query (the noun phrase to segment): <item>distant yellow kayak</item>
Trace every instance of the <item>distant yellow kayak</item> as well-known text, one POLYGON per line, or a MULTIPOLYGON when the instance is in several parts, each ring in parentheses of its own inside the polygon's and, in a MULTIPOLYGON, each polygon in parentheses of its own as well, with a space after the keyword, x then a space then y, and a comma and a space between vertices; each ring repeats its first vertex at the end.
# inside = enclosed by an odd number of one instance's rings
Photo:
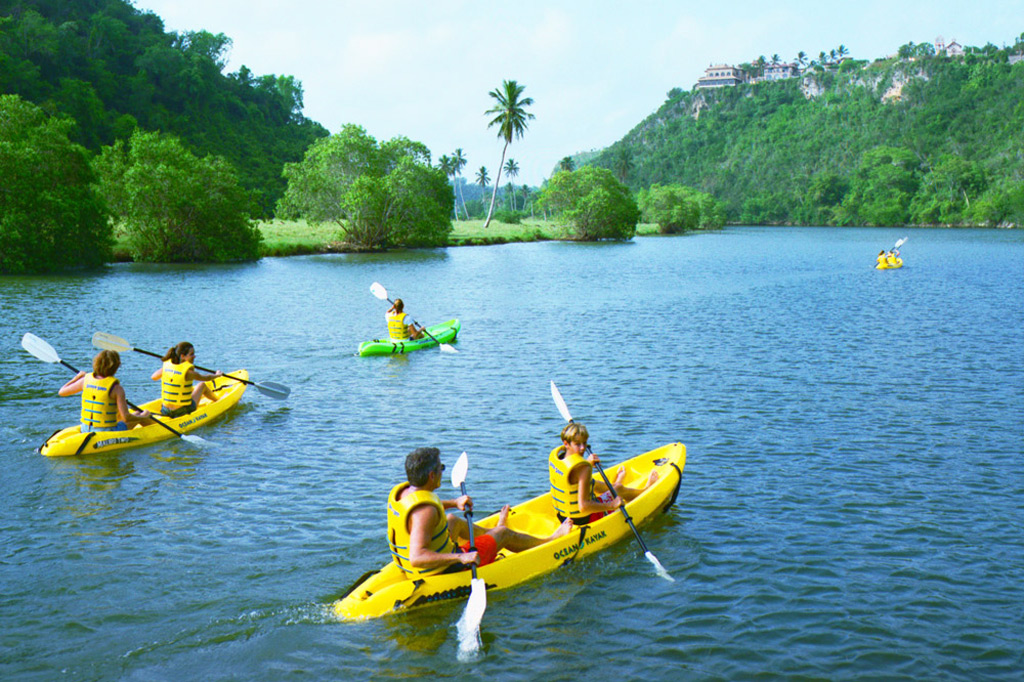
POLYGON ((876 268, 881 270, 888 269, 897 269, 903 267, 903 262, 902 258, 898 258, 891 259, 886 259, 877 263, 876 268))
MULTIPOLYGON (((158 424, 152 424, 145 426, 137 425, 133 428, 121 431, 99 431, 82 433, 78 424, 58 431, 51 435, 38 451, 46 457, 84 455, 142 446, 175 437, 174 433, 158 424)), ((218 399, 212 403, 204 395, 194 412, 173 418, 160 416, 161 400, 157 399, 140 405, 140 409, 152 411, 155 418, 179 432, 186 433, 212 421, 237 403, 245 392, 246 384, 231 379, 226 374, 209 382, 211 387, 218 399)), ((228 373, 240 379, 248 380, 248 373, 244 369, 228 373)))
MULTIPOLYGON (((471 592, 471 572, 467 570, 454 573, 432 575, 410 580, 393 561, 379 570, 363 575, 333 607, 335 615, 348 621, 378 617, 440 602, 465 599, 471 592)), ((616 512, 587 525, 575 528, 566 535, 519 553, 503 548, 496 561, 477 570, 478 577, 485 580, 488 591, 510 587, 554 570, 577 559, 593 554, 633 534, 622 513, 616 512)), ((625 506, 635 524, 639 525, 672 506, 679 488, 686 452, 683 443, 672 443, 607 468, 610 473, 624 465, 626 469, 625 486, 642 488, 653 470, 659 473, 658 481, 625 506)), ((511 508, 508 526, 517 531, 540 537, 551 535, 560 526, 548 493, 511 508)), ((496 513, 478 522, 479 527, 493 528, 498 518, 496 513)), ((386 548, 382 531, 382 547, 386 548)))

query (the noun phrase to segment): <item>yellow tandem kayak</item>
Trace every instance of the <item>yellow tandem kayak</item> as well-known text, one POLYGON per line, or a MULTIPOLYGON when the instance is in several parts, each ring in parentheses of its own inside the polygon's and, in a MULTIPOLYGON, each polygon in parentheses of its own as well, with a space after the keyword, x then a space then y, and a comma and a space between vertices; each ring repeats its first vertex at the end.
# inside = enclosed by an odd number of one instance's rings
MULTIPOLYGON (((123 431, 101 431, 82 433, 78 424, 58 431, 51 435, 39 449, 40 454, 47 456, 71 456, 83 454, 90 454, 146 445, 175 437, 171 431, 158 424, 138 425, 123 431)), ((194 412, 173 418, 160 416, 160 398, 138 405, 141 409, 152 411, 156 418, 179 432, 188 432, 215 419, 237 403, 245 392, 246 384, 224 375, 209 382, 218 399, 212 402, 203 396, 194 412)), ((243 369, 229 373, 240 379, 248 380, 248 372, 243 369)))
MULTIPOLYGON (((435 575, 409 580, 393 561, 382 568, 362 576, 333 607, 335 615, 348 621, 377 617, 439 602, 465 599, 471 592, 471 571, 435 575)), ((518 554, 503 548, 496 561, 477 570, 478 577, 486 581, 487 591, 507 588, 552 571, 575 560, 595 553, 627 537, 632 541, 633 534, 622 513, 616 512, 595 522, 574 529, 566 535, 518 554)), ((611 476, 621 465, 626 467, 625 486, 643 487, 652 471, 659 471, 657 482, 625 506, 637 526, 671 507, 676 498, 685 461, 685 445, 674 443, 637 456, 618 465, 605 467, 611 476)), ((560 526, 548 493, 512 507, 508 522, 509 528, 540 537, 550 535, 560 526)), ((493 527, 498 519, 496 513, 478 522, 481 527, 493 527)))

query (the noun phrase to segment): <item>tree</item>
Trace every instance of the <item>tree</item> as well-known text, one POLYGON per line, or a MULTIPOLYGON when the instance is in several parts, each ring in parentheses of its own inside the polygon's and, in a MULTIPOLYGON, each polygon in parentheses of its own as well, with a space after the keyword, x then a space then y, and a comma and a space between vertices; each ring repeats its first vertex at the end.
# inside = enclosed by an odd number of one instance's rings
POLYGON ((277 212, 284 217, 303 217, 314 223, 332 222, 338 225, 341 237, 354 246, 364 249, 384 249, 394 246, 434 246, 446 244, 452 228, 450 216, 454 206, 453 195, 445 172, 431 166, 429 150, 421 143, 398 137, 380 144, 360 126, 349 124, 333 136, 319 140, 312 145, 301 162, 286 165, 284 172, 288 185, 277 212))
POLYGON ((458 190, 458 199, 462 201, 463 210, 466 218, 468 221, 468 211, 466 208, 464 196, 462 191, 461 172, 463 168, 467 165, 467 160, 462 149, 458 147, 454 152, 451 158, 456 181, 456 186, 458 190))
POLYGON ((105 207, 95 191, 94 180, 85 149, 71 142, 72 121, 49 118, 38 108, 15 95, 0 95, 0 243, 0 274, 21 274, 49 272, 76 267, 97 267, 110 259, 113 238, 105 207))
POLYGON ((631 149, 625 145, 620 145, 614 153, 613 160, 615 174, 621 182, 625 183, 626 179, 634 169, 633 155, 631 149))
POLYGON ((174 136, 136 130, 127 144, 120 140, 110 147, 105 147, 94 163, 100 182, 101 191, 126 233, 129 252, 136 261, 161 262, 222 262, 258 259, 262 236, 251 216, 253 207, 251 199, 239 183, 235 169, 224 158, 214 156, 196 157, 174 136))
POLYGON ((511 190, 511 198, 512 202, 511 206, 511 210, 516 211, 515 188, 513 181, 518 175, 519 171, 519 167, 517 163, 514 159, 510 158, 506 162, 504 168, 508 177, 509 181, 508 185, 511 190))
MULTIPOLYGON (((445 174, 446 178, 452 178, 453 182, 453 193, 457 193, 457 189, 454 184, 455 173, 453 160, 448 155, 442 155, 438 160, 438 169, 445 174)), ((456 221, 458 218, 457 203, 453 201, 454 205, 454 214, 456 221)))
POLYGON ((575 171, 575 163, 571 156, 565 156, 560 160, 558 165, 558 169, 562 171, 575 171))
POLYGON ((559 171, 549 181, 541 195, 544 205, 561 214, 569 223, 575 238, 584 241, 593 241, 601 239, 631 239, 635 234, 640 211, 634 198, 627 187, 617 180, 608 169, 589 166, 576 171, 559 171))
POLYGON ((724 226, 724 209, 710 195, 679 184, 661 185, 656 183, 647 190, 640 192, 639 205, 646 221, 656 223, 661 233, 668 234, 700 229, 716 229, 724 226))
POLYGON ((799 51, 796 58, 797 63, 802 67, 805 67, 807 64, 807 54, 803 51, 799 51))
POLYGON ((488 213, 484 226, 485 230, 488 227, 493 215, 495 201, 507 149, 513 138, 518 139, 523 136, 528 127, 527 121, 536 118, 533 114, 526 111, 526 107, 533 104, 532 98, 521 97, 526 86, 521 86, 515 81, 505 80, 500 88, 493 90, 489 94, 497 104, 484 113, 495 116, 488 124, 488 128, 498 126, 498 137, 504 140, 504 145, 488 213))

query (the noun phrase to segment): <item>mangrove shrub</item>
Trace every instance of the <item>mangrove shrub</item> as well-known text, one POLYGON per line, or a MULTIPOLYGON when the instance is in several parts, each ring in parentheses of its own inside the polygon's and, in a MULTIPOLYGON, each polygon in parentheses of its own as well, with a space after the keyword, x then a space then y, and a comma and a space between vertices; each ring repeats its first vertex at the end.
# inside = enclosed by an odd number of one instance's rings
POLYGON ((557 172, 542 191, 541 200, 544 206, 561 215, 568 224, 574 238, 585 241, 605 239, 631 239, 635 234, 640 212, 636 201, 628 188, 607 169, 588 166, 579 170, 557 172))

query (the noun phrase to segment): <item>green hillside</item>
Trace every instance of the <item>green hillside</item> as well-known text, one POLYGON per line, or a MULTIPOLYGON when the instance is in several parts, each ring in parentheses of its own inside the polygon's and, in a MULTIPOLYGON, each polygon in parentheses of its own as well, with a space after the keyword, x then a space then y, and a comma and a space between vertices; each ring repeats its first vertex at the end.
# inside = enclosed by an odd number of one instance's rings
POLYGON ((264 214, 269 215, 285 187, 281 172, 284 163, 300 160, 308 144, 328 131, 302 115, 302 86, 293 76, 255 75, 243 66, 237 73, 224 74, 224 56, 231 42, 227 36, 200 31, 179 34, 165 31, 161 18, 139 10, 124 0, 0 0, 0 92, 18 95, 51 113, 68 115, 77 122, 72 139, 93 151, 116 140, 128 138, 134 128, 176 134, 198 155, 214 154, 223 156, 236 166, 243 186, 253 194, 264 214))
POLYGON ((800 78, 711 90, 673 91, 658 110, 592 162, 617 172, 635 191, 657 183, 681 183, 710 193, 726 204, 729 221, 750 224, 881 224, 1024 225, 1024 62, 1011 65, 1007 60, 1024 46, 1024 36, 1011 50, 968 48, 968 55, 958 58, 929 55, 866 62, 851 61, 808 69, 800 78))

